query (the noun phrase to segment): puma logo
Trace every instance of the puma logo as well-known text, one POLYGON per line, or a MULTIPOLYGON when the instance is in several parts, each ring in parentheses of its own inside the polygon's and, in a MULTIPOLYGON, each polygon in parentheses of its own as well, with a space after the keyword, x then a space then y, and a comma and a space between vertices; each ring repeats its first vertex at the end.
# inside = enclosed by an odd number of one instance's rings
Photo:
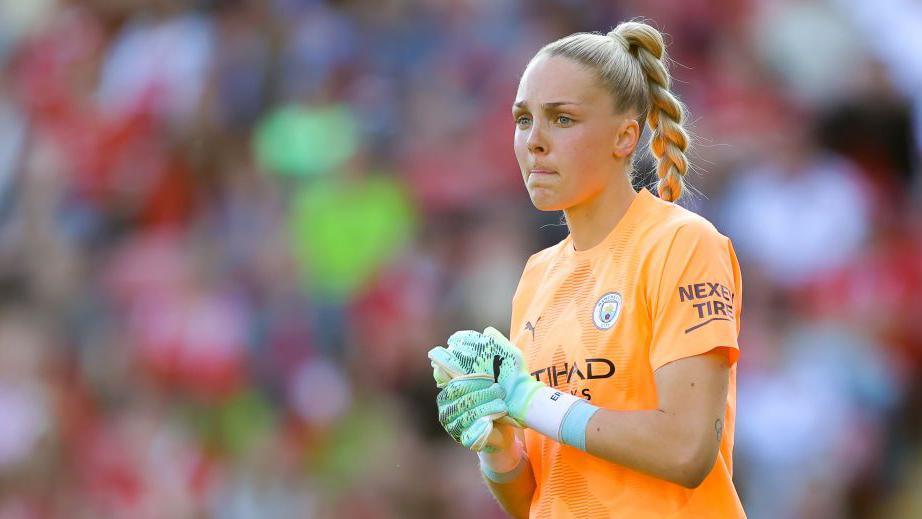
POLYGON ((535 327, 540 320, 542 318, 539 316, 534 325, 529 321, 527 321, 525 325, 525 329, 531 331, 532 335, 532 339, 534 342, 535 336, 535 327))

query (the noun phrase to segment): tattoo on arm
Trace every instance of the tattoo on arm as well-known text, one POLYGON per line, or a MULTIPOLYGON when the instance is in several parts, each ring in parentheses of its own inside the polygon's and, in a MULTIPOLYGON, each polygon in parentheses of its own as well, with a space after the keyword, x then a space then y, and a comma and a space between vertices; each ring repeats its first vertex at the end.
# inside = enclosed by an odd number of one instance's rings
POLYGON ((720 441, 722 436, 723 424, 721 419, 717 419, 715 422, 715 429, 718 442, 719 441, 720 441))

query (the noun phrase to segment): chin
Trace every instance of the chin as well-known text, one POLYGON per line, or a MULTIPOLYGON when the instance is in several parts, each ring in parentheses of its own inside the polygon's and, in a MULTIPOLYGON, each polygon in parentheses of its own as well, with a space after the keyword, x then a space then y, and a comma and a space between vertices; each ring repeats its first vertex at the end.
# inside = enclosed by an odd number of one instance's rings
POLYGON ((541 211, 557 211, 565 209, 565 205, 560 202, 556 197, 550 197, 543 193, 539 193, 529 192, 530 198, 534 207, 541 211))

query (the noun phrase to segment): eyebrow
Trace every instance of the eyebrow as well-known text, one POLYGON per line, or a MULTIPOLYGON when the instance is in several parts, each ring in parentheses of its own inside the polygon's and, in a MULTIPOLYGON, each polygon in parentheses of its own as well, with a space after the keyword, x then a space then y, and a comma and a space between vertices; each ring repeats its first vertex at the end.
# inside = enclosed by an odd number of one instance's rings
MULTIPOLYGON (((557 101, 553 102, 543 103, 541 106, 543 110, 546 110, 564 105, 579 105, 583 104, 578 102, 572 101, 557 101)), ((525 108, 528 102, 524 101, 519 101, 513 104, 513 108, 525 108)))

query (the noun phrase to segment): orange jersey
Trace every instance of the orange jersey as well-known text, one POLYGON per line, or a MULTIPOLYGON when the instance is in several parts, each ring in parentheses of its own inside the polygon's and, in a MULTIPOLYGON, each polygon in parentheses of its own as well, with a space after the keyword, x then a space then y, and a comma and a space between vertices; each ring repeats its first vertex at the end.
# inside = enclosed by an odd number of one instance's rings
POLYGON ((723 348, 731 363, 724 431, 716 463, 702 484, 694 490, 626 468, 559 443, 530 429, 525 431, 526 447, 537 483, 529 515, 535 519, 580 517, 707 518, 745 517, 732 481, 732 452, 735 420, 737 339, 739 331, 741 299, 741 274, 731 243, 705 219, 681 207, 659 199, 642 188, 619 223, 601 243, 587 251, 574 251, 571 236, 529 258, 514 297, 510 338, 523 351, 529 370, 539 381, 581 397, 602 408, 617 410, 648 410, 658 408, 654 371, 669 362, 723 348))

